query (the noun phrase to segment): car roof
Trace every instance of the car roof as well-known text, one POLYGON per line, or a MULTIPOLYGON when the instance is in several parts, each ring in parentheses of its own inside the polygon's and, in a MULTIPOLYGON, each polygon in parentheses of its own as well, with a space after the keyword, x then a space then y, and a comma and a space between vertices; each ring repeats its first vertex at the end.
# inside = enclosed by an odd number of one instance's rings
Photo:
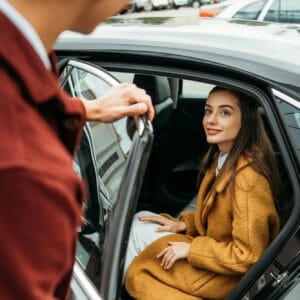
POLYGON ((113 18, 103 25, 97 27, 93 33, 86 36, 70 32, 66 32, 61 35, 56 45, 56 50, 75 52, 93 52, 97 51, 118 52, 146 53, 156 56, 174 56, 189 59, 200 60, 213 65, 226 66, 263 78, 292 87, 299 92, 300 64, 300 25, 281 24, 243 20, 204 19, 198 18, 179 18, 161 17, 159 18, 113 18))

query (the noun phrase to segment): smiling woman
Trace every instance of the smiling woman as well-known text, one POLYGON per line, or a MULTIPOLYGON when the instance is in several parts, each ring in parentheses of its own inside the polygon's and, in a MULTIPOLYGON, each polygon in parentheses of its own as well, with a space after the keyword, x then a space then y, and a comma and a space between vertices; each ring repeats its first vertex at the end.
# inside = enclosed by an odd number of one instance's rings
POLYGON ((276 209, 277 185, 277 168, 271 145, 266 136, 256 103, 238 92, 216 86, 210 93, 205 106, 203 125, 210 148, 202 160, 201 171, 202 180, 198 195, 197 204, 195 212, 183 212, 177 220, 168 215, 159 215, 147 212, 139 213, 134 220, 128 244, 126 266, 130 265, 126 279, 126 287, 131 296, 138 299, 156 299, 166 297, 185 299, 200 299, 204 298, 225 299, 239 280, 260 257, 279 231, 280 223, 276 209))
POLYGON ((203 126, 206 133, 207 138, 207 142, 211 144, 217 144, 220 152, 223 154, 227 154, 231 149, 240 130, 241 126, 241 111, 239 105, 239 101, 237 97, 232 93, 230 91, 222 90, 215 88, 210 94, 205 106, 205 114, 203 120, 203 126))

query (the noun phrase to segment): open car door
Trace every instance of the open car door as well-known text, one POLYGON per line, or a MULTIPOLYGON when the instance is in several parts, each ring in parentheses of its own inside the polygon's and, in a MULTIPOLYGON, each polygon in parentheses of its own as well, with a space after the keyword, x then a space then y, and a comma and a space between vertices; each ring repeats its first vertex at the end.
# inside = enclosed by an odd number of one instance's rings
MULTIPOLYGON (((135 118, 127 117, 110 124, 95 122, 86 122, 82 138, 74 160, 74 167, 78 175, 82 177, 86 184, 88 192, 88 196, 83 209, 83 225, 78 231, 78 241, 74 274, 71 286, 73 299, 117 299, 121 291, 123 268, 131 222, 136 209, 139 194, 152 145, 153 133, 151 124, 145 117, 135 118)), ((119 82, 106 71, 96 66, 80 61, 71 59, 64 65, 61 76, 62 87, 75 98, 82 98, 92 101, 100 97, 119 82)))

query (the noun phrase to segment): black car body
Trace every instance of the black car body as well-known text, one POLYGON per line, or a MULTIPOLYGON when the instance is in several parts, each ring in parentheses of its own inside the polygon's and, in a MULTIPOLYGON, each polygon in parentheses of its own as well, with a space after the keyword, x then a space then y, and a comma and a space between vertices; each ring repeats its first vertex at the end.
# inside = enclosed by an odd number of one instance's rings
MULTIPOLYGON (((57 53, 61 63, 66 60, 75 58, 96 65, 105 69, 116 77, 129 79, 147 90, 152 97, 156 112, 156 118, 153 123, 154 131, 153 147, 151 126, 147 125, 144 141, 147 145, 143 150, 133 149, 130 154, 137 157, 136 163, 127 161, 125 165, 126 175, 116 198, 115 207, 106 221, 104 243, 92 246, 98 248, 98 261, 89 257, 89 270, 85 269, 94 283, 95 290, 105 299, 127 298, 121 292, 121 275, 130 223, 135 210, 147 209, 159 212, 167 212, 175 215, 188 206, 196 192, 198 166, 201 158, 207 149, 206 140, 201 125, 204 104, 209 88, 216 85, 234 88, 255 99, 260 106, 266 129, 273 143, 284 186, 283 197, 285 212, 282 216, 282 228, 279 234, 256 264, 250 269, 230 295, 228 299, 294 299, 300 289, 300 232, 299 228, 300 216, 300 58, 300 27, 280 24, 234 20, 211 20, 160 18, 131 20, 113 18, 89 36, 67 33, 62 36, 56 46, 57 53), (120 207, 121 197, 123 202, 129 201, 130 205, 120 207), (144 163, 149 155, 148 166, 144 163), (91 264, 95 270, 90 273, 91 264)), ((139 143, 143 143, 141 134, 139 143)))

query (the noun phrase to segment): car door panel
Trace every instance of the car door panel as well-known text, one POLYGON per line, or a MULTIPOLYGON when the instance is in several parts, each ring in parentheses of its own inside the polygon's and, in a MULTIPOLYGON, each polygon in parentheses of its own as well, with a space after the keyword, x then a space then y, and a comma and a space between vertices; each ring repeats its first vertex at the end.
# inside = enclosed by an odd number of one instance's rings
MULTIPOLYGON (((76 260, 78 266, 82 268, 100 295, 105 299, 116 299, 120 284, 117 280, 125 253, 131 220, 136 209, 138 196, 151 149, 153 136, 152 127, 145 117, 133 119, 128 117, 110 124, 88 122, 84 128, 83 136, 74 163, 75 168, 86 181, 89 194, 84 209, 85 214, 83 227, 77 232, 79 236, 77 249, 76 260)), ((63 87, 74 97, 80 97, 91 101, 103 95, 113 86, 119 84, 117 80, 104 70, 78 60, 72 60, 67 63, 61 78, 63 87)), ((79 285, 74 281, 73 285, 78 289, 72 293, 78 293, 79 285)))

